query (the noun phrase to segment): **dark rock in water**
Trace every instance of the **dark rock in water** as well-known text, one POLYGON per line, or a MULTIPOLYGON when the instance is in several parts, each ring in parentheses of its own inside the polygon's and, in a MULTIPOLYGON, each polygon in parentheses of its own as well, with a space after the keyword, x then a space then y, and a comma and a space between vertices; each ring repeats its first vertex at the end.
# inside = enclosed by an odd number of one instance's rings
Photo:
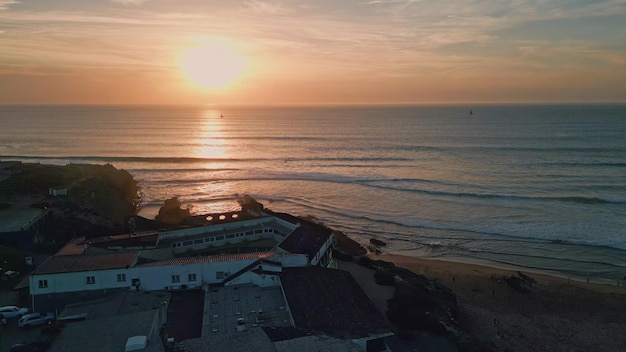
POLYGON ((370 243, 376 246, 382 247, 386 246, 386 243, 383 241, 373 238, 371 240, 370 238, 370 243))
POLYGON ((259 202, 248 194, 245 194, 242 199, 237 200, 241 207, 242 211, 242 212, 247 213, 258 215, 262 212, 264 208, 263 204, 259 202))
POLYGON ((339 260, 345 261, 348 262, 353 261, 353 256, 345 251, 341 249, 335 248, 333 251, 333 258, 339 260))
POLYGON ((388 270, 384 268, 380 267, 379 267, 374 274, 374 278, 376 283, 380 285, 387 286, 391 286, 395 285, 395 279, 393 274, 388 270))
POLYGON ((154 219, 158 221, 166 224, 172 226, 180 225, 185 218, 191 217, 191 212, 189 207, 184 207, 177 197, 172 197, 164 201, 164 205, 159 209, 159 213, 154 219))

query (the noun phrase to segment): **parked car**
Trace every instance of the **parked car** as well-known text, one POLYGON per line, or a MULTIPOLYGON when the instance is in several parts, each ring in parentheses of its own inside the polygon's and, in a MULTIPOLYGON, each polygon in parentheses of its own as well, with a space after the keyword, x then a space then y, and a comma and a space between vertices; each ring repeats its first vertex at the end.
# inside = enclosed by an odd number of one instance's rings
POLYGON ((9 270, 9 271, 4 272, 1 277, 3 278, 1 279, 7 281, 15 278, 19 276, 20 273, 18 272, 9 270))
POLYGON ((29 311, 28 308, 13 306, 2 306, 4 307, 0 307, 0 314, 5 318, 18 318, 24 315, 28 314, 29 311))
POLYGON ((18 326, 22 328, 23 327, 29 327, 46 324, 55 320, 55 316, 54 313, 33 313, 22 316, 18 321, 18 326))

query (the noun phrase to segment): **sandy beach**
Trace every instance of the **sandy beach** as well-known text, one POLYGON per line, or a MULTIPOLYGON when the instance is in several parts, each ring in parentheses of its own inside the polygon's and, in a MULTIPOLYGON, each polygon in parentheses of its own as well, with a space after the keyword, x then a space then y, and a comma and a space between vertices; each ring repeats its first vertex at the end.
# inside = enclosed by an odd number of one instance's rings
MULTIPOLYGON (((521 293, 507 285, 503 277, 516 274, 516 270, 507 270, 478 265, 438 260, 429 260, 392 254, 370 255, 372 259, 392 262, 399 266, 438 280, 449 287, 456 293, 459 306, 459 321, 464 330, 498 351, 626 351, 626 287, 580 282, 551 276, 524 272, 537 281, 530 293, 521 293)), ((393 293, 393 288, 378 286, 372 278, 373 271, 359 266, 355 263, 341 262, 340 267, 351 271, 378 308, 385 312, 386 302, 393 293)))

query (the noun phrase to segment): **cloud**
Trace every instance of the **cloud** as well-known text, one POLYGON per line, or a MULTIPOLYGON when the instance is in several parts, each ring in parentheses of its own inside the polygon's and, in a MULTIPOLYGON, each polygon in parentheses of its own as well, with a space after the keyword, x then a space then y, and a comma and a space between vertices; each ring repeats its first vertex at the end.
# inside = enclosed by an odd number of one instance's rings
POLYGON ((273 2, 257 0, 249 0, 244 3, 247 9, 255 13, 267 15, 280 16, 286 15, 292 12, 292 11, 284 7, 278 2, 273 2))
POLYGON ((13 0, 0 0, 0 11, 5 10, 7 10, 9 7, 9 5, 21 3, 19 1, 13 0))
POLYGON ((111 2, 120 4, 125 5, 139 5, 150 1, 152 0, 110 0, 111 2))
MULTIPOLYGON (((53 2, 59 5, 25 9, 14 0, 0 0, 0 7, 11 11, 0 11, 1 29, 6 31, 0 38, 0 53, 0 63, 22 63, 48 69, 77 67, 100 72, 166 72, 169 80, 176 76, 177 55, 199 37, 210 37, 229 41, 254 61, 254 80, 259 81, 320 82, 324 81, 349 82, 396 82, 447 79, 462 77, 490 78, 509 73, 535 75, 574 70, 589 72, 610 72, 619 70, 626 62, 621 25, 626 17, 626 4, 622 1, 521 0, 501 1, 469 0, 462 2, 451 0, 426 1, 406 0, 373 0, 316 2, 313 7, 304 0, 186 1, 184 7, 177 1, 126 0, 86 1, 94 6, 70 6, 65 2, 53 2)), ((19 70, 15 67, 3 69, 31 73, 29 66, 19 70)), ((47 3, 34 1, 27 5, 47 3)))

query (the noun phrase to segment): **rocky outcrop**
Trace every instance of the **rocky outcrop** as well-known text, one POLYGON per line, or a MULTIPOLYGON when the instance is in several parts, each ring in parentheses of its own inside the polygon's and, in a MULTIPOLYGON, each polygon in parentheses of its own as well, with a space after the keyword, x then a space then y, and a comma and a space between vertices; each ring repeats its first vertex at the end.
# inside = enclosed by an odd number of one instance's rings
POLYGON ((437 281, 415 273, 407 269, 397 267, 392 263, 379 260, 373 260, 368 257, 361 257, 356 261, 360 265, 375 270, 374 277, 377 283, 384 285, 395 285, 394 297, 388 301, 387 319, 398 329, 399 335, 406 336, 411 335, 411 331, 425 331, 437 334, 449 334, 456 337, 459 335, 459 327, 456 320, 457 312, 457 304, 456 295, 447 287, 437 281))
POLYGON ((173 197, 164 201, 164 205, 159 209, 158 215, 156 215, 155 220, 171 226, 175 226, 181 224, 185 218, 191 217, 191 212, 189 207, 184 207, 177 197, 173 197))
POLYGON ((366 254, 367 250, 357 242, 351 239, 341 231, 334 230, 333 233, 336 243, 335 250, 333 253, 334 257, 341 260, 350 261, 356 256, 362 256, 366 254), (339 253, 339 257, 335 256, 336 253, 339 253))
POLYGON ((11 175, 0 183, 0 200, 19 205, 25 201, 29 201, 29 205, 37 202, 41 207, 52 208, 59 208, 70 213, 79 213, 107 220, 108 222, 122 224, 128 217, 137 214, 139 203, 139 187, 131 174, 124 170, 117 169, 111 165, 73 164, 63 166, 39 164, 18 163, 11 168, 11 175), (63 188, 67 190, 67 195, 56 197, 49 196, 50 188, 63 188))
POLYGON ((504 281, 512 288, 522 293, 530 293, 533 286, 535 285, 536 281, 530 277, 518 271, 518 276, 513 275, 504 277, 504 281))
POLYGON ((373 246, 384 247, 386 246, 386 243, 383 241, 378 239, 372 238, 370 240, 370 244, 375 245, 373 246))
POLYGON ((50 210, 52 218, 41 231, 44 236, 40 251, 53 252, 58 245, 75 236, 93 237, 105 234, 109 235, 121 232, 128 218, 136 214, 139 207, 139 186, 130 173, 116 168, 111 165, 73 164, 63 166, 40 164, 16 163, 11 165, 10 176, 0 182, 0 202, 12 209, 26 209, 30 207, 50 210), (52 188, 65 190, 60 195, 54 197, 48 193, 52 188))
POLYGON ((374 276, 375 282, 380 285, 385 286, 393 286, 397 283, 395 283, 395 278, 394 273, 393 273, 385 268, 381 267, 380 267, 375 271, 374 276))

